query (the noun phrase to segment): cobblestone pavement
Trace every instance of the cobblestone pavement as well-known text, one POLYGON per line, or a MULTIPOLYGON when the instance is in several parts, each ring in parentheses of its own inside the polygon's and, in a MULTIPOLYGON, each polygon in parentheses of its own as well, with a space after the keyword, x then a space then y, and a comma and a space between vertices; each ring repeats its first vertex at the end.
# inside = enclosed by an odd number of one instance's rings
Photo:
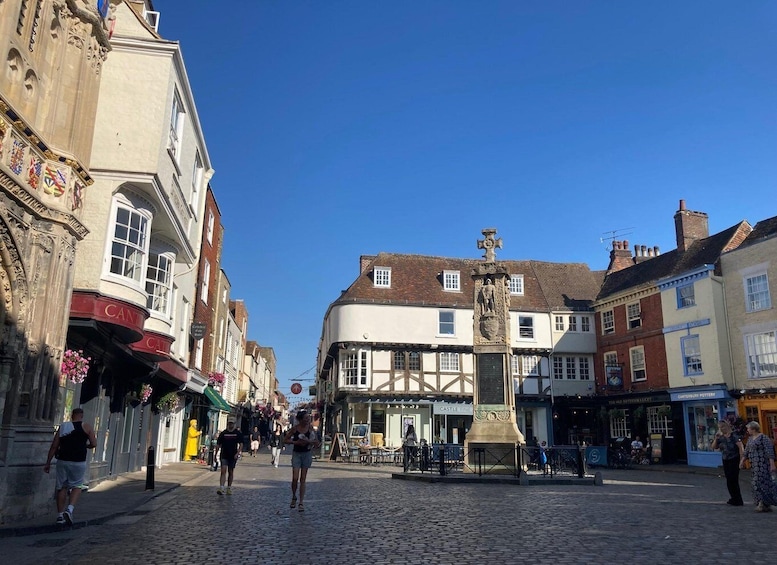
MULTIPOLYGON (((244 460, 238 465, 233 496, 216 495, 217 473, 208 473, 105 524, 64 532, 0 539, 3 561, 18 565, 38 563, 61 564, 179 564, 228 563, 232 565, 263 563, 431 564, 510 563, 528 560, 534 563, 656 563, 675 562, 709 564, 766 562, 775 556, 777 513, 756 514, 751 503, 739 508, 726 506, 725 479, 713 475, 635 470, 602 471, 605 486, 571 485, 432 484, 390 479, 393 469, 316 461, 310 472, 304 513, 290 507, 288 456, 279 470, 269 466, 269 454, 244 460)), ((747 502, 750 489, 744 488, 747 502)))

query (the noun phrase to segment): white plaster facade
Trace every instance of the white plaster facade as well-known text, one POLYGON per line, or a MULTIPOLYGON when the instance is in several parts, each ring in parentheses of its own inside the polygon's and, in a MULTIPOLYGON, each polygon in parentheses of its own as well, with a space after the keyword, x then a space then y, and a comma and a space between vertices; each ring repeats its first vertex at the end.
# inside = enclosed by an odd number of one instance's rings
MULTIPOLYGON (((125 1, 115 7, 116 23, 111 43, 115 57, 104 67, 98 102, 91 163, 94 168, 94 187, 85 203, 84 220, 90 232, 75 256, 75 290, 95 292, 133 304, 149 313, 143 330, 172 338, 169 356, 185 373, 188 365, 188 340, 194 302, 197 298, 196 277, 207 184, 213 172, 179 44, 162 39, 125 1)), ((181 460, 180 443, 183 413, 181 409, 165 418, 155 443, 162 462, 181 460)), ((195 383, 194 390, 202 389, 202 383, 195 383)))

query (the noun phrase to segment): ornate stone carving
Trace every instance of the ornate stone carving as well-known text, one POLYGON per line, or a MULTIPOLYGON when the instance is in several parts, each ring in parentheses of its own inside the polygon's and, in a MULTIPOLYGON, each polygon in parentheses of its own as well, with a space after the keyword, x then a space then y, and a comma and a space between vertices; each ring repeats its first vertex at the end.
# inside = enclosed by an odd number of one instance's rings
POLYGON ((486 406, 479 406, 475 408, 473 416, 474 420, 483 422, 487 421, 510 422, 511 420, 511 411, 507 409, 493 409, 486 406))
POLYGON ((491 263, 495 262, 495 248, 502 248, 502 238, 494 239, 497 230, 492 228, 487 228, 481 231, 485 238, 484 240, 478 240, 477 243, 479 249, 485 249, 484 259, 487 263, 491 263))

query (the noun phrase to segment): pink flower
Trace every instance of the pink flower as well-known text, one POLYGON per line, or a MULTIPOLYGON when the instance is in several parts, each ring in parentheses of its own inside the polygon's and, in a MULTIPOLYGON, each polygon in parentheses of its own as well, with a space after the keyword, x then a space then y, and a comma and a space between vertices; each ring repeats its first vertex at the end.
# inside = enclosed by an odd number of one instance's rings
POLYGON ((74 350, 68 349, 64 351, 61 366, 61 372, 67 379, 76 384, 82 383, 86 378, 90 365, 91 357, 85 357, 82 350, 74 350))

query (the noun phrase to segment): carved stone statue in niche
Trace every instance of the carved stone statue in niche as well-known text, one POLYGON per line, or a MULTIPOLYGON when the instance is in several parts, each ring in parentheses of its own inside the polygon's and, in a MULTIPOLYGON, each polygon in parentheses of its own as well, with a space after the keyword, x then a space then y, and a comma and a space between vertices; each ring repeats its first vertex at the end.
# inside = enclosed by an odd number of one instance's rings
POLYGON ((492 278, 487 278, 480 290, 480 295, 481 315, 484 316, 490 314, 495 314, 495 288, 491 279, 492 278))

